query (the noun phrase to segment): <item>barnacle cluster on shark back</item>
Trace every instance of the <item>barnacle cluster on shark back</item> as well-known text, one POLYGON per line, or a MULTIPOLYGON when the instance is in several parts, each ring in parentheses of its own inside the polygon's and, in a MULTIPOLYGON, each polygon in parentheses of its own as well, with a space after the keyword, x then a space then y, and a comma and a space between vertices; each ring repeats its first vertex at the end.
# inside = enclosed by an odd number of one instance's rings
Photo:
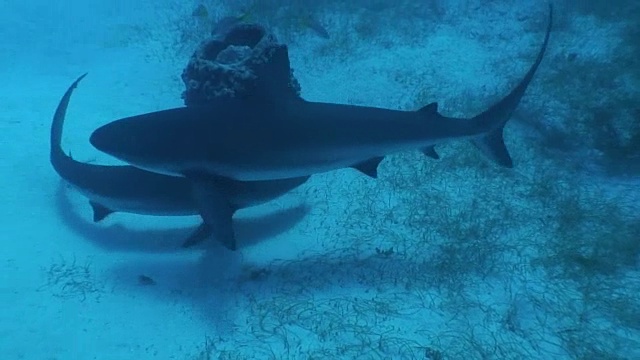
POLYGON ((247 97, 264 95, 275 91, 279 93, 288 92, 298 97, 300 92, 300 86, 291 69, 286 45, 278 43, 275 35, 267 31, 263 26, 254 24, 236 24, 222 37, 214 37, 202 43, 192 56, 182 74, 182 79, 186 88, 182 95, 186 106, 206 104, 215 98, 226 97, 247 97))

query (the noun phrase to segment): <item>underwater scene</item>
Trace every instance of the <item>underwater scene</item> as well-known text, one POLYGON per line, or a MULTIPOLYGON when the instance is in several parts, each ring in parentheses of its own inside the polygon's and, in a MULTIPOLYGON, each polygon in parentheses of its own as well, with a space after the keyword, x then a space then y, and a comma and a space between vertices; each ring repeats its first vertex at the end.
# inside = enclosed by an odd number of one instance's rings
POLYGON ((2 227, 0 262, 0 358, 9 360, 408 359, 437 360, 514 359, 640 359, 640 1, 408 0, 100 0, 82 1, 4 0, 0 17, 0 106, 0 223, 2 227))

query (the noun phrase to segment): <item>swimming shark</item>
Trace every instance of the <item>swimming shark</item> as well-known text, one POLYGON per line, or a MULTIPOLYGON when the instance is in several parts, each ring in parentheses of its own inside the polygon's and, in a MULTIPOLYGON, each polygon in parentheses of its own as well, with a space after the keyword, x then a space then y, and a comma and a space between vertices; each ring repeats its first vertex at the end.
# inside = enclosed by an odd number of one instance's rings
MULTIPOLYGON (((285 96, 277 92, 246 98, 224 98, 208 106, 183 107, 164 110, 119 119, 98 128, 91 134, 90 140, 95 148, 142 169, 162 174, 187 177, 197 187, 204 180, 212 176, 248 181, 289 178, 310 175, 347 167, 397 152, 418 149, 430 154, 434 146, 453 139, 470 139, 482 153, 501 166, 513 168, 513 162, 503 140, 503 129, 518 105, 541 62, 547 47, 552 27, 553 9, 550 4, 545 37, 536 59, 524 77, 506 96, 478 115, 471 118, 456 118, 443 116, 438 111, 438 103, 431 103, 416 111, 405 111, 371 107, 307 101, 299 97, 285 96)), ((375 169, 375 161, 365 167, 372 173, 375 169)))
POLYGON ((91 164, 75 160, 62 149, 61 142, 66 112, 73 91, 86 74, 82 74, 68 89, 60 101, 53 118, 50 137, 50 161, 57 174, 88 198, 93 211, 93 221, 98 222, 115 212, 121 212, 148 215, 167 216, 201 215, 204 221, 183 243, 184 247, 191 246, 211 236, 223 243, 226 248, 236 250, 236 241, 232 226, 232 217, 236 210, 260 204, 274 199, 303 184, 310 177, 306 176, 282 180, 247 182, 218 177, 208 177, 196 190, 185 177, 168 176, 146 171, 127 165, 112 166, 91 164))

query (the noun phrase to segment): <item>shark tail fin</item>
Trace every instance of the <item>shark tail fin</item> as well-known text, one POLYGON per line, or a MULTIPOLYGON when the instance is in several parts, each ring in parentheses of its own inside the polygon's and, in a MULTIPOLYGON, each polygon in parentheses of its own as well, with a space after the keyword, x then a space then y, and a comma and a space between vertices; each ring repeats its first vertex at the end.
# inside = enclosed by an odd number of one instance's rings
POLYGON ((487 157, 502 167, 511 168, 513 167, 513 161, 504 142, 503 133, 504 125, 482 137, 471 140, 472 143, 487 157))
POLYGON ((552 28, 553 18, 553 7, 550 2, 548 13, 548 21, 544 39, 535 60, 524 77, 511 92, 484 112, 472 118, 471 121, 477 128, 481 132, 485 132, 485 134, 471 141, 481 152, 501 166, 510 168, 513 167, 513 162, 504 143, 503 134, 504 127, 510 119, 521 100, 536 72, 543 58, 547 48, 552 28))
POLYGON ((61 145, 64 123, 68 105, 72 94, 74 90, 78 85, 78 83, 88 74, 86 73, 77 78, 69 87, 61 99, 58 106, 55 111, 54 117, 52 121, 50 133, 50 158, 55 168, 60 160, 66 157, 61 145))

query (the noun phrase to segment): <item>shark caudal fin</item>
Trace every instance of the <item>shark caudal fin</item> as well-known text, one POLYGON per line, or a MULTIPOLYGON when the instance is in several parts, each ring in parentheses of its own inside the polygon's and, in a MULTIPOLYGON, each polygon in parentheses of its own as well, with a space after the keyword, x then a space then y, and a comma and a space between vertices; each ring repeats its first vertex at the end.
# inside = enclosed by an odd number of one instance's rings
MULTIPOLYGON (((61 99, 57 108, 56 109, 51 126, 50 135, 50 156, 53 166, 56 167, 60 159, 67 157, 61 146, 61 142, 67 108, 72 94, 78 84, 87 74, 87 72, 76 79, 69 87, 61 99)), ((57 167, 55 171, 58 171, 57 167)))
POLYGON ((510 168, 513 167, 513 162, 504 142, 503 135, 503 129, 517 107, 542 60, 547 47, 552 27, 553 13, 553 7, 549 3, 549 8, 548 23, 544 40, 540 50, 534 63, 525 76, 513 90, 505 97, 485 111, 472 119, 473 122, 477 122, 479 126, 489 128, 489 132, 485 135, 481 137, 473 139, 472 142, 483 154, 501 166, 510 168))

